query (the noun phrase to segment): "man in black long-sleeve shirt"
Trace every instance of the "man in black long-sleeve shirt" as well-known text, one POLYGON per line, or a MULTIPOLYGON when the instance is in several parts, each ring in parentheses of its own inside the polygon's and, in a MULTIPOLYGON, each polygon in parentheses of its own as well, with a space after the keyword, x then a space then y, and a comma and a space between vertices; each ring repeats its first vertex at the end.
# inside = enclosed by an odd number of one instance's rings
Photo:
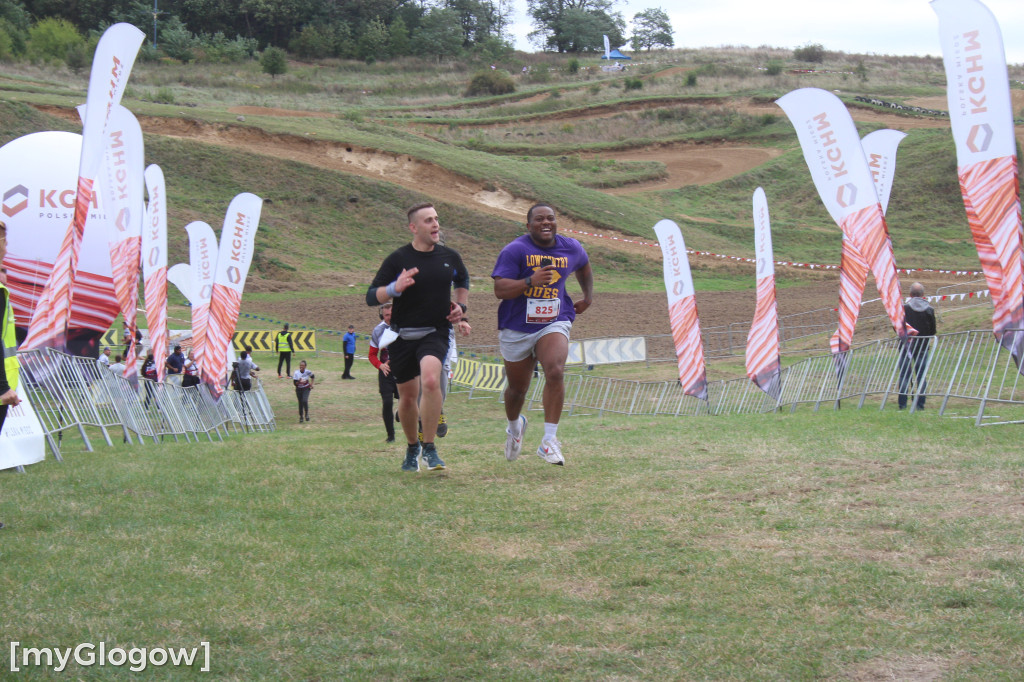
POLYGON ((910 286, 910 299, 904 306, 905 317, 908 325, 917 331, 917 335, 909 337, 900 354, 899 367, 900 374, 899 385, 898 406, 901 411, 906 408, 908 398, 907 394, 912 371, 917 385, 917 396, 916 409, 923 409, 925 405, 927 383, 926 374, 928 359, 928 348, 932 337, 936 334, 937 328, 934 310, 925 297, 923 284, 916 282, 910 286))
POLYGON ((431 204, 419 204, 409 209, 408 218, 413 241, 387 256, 368 289, 366 299, 368 305, 374 306, 393 301, 391 327, 399 336, 389 346, 389 362, 399 393, 399 414, 408 445, 402 470, 418 472, 421 449, 418 436, 418 423, 423 422, 422 455, 429 470, 445 469, 445 464, 438 455, 434 442, 443 400, 440 384, 441 367, 448 352, 449 330, 462 319, 468 299, 469 277, 460 255, 455 251, 439 243, 440 228, 436 211, 431 204), (452 302, 453 271, 455 300, 452 302))

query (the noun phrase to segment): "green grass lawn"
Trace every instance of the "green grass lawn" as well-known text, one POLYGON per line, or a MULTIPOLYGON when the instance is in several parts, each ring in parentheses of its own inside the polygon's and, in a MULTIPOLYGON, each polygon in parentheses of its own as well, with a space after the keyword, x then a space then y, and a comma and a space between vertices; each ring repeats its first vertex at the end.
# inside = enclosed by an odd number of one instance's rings
MULTIPOLYGON (((214 679, 778 679, 906 679, 922 666, 944 679, 1018 679, 1024 659, 1024 555, 1021 548, 1023 462, 1016 428, 977 429, 964 420, 869 410, 719 418, 564 418, 560 432, 568 465, 554 468, 530 454, 540 435, 540 414, 533 411, 522 460, 509 464, 502 456, 504 416, 498 401, 453 395, 446 406, 452 432, 438 445, 450 468, 442 474, 400 472, 401 448, 385 444, 372 368, 360 359, 353 382, 340 382, 340 358, 310 357, 318 376, 308 424, 295 424, 291 382, 266 379, 280 428, 273 435, 233 435, 224 443, 121 446, 80 453, 68 438, 63 465, 51 459, 3 479, 0 586, 7 597, 0 622, 9 639, 37 647, 106 642, 108 647, 194 646, 208 640, 214 679)), ((127 668, 70 668, 76 678, 128 677, 127 668)))

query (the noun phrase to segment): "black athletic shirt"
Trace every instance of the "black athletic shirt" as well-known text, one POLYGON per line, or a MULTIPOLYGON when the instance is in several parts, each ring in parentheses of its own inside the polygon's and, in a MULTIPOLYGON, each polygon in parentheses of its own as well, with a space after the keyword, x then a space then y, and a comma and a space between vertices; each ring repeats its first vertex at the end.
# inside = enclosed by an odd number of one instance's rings
POLYGON ((452 284, 457 288, 469 289, 469 276, 460 255, 456 251, 438 244, 429 252, 418 252, 410 243, 396 250, 386 257, 371 284, 367 296, 368 303, 376 306, 375 289, 386 286, 397 279, 403 269, 419 268, 419 272, 414 277, 415 283, 393 299, 391 323, 392 328, 431 327, 441 330, 449 330, 451 326, 447 319, 450 309, 452 284))

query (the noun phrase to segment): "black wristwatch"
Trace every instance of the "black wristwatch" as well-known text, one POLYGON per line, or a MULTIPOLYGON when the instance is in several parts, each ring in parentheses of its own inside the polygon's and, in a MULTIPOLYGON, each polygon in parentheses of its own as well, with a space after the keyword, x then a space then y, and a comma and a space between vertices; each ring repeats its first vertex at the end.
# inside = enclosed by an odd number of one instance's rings
POLYGON ((462 303, 457 303, 457 304, 461 309, 464 315, 467 311, 467 305, 462 303))

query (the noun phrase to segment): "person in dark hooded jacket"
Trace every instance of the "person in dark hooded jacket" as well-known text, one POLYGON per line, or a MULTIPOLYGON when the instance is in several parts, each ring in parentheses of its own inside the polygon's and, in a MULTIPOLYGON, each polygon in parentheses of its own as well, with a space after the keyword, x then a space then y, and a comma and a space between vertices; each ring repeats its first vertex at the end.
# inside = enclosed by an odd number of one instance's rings
POLYGON ((908 325, 917 331, 917 335, 909 337, 905 346, 901 350, 899 365, 900 374, 898 404, 900 410, 906 409, 910 379, 913 372, 917 388, 917 396, 916 409, 924 409, 927 384, 926 376, 929 344, 937 329, 934 310, 925 297, 923 284, 916 282, 910 286, 910 298, 904 306, 905 317, 908 325))

